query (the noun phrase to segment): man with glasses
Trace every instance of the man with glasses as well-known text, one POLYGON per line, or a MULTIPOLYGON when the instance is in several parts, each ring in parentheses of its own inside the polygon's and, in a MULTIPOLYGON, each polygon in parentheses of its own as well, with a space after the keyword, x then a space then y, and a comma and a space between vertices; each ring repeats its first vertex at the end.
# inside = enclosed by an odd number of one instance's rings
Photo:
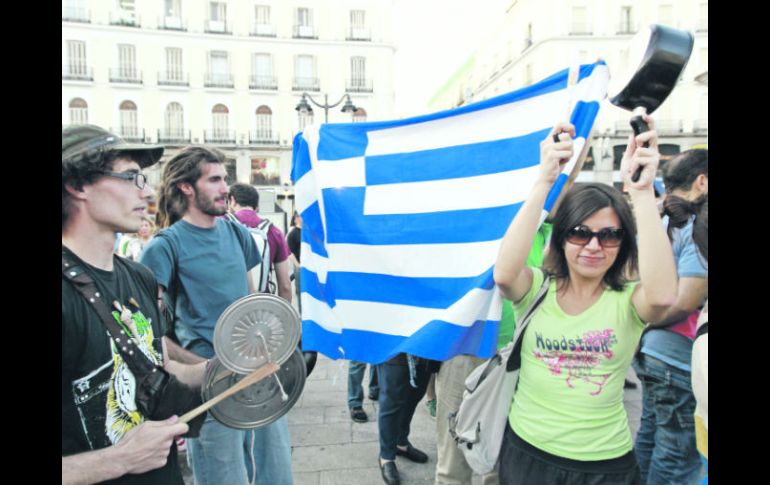
POLYGON ((162 155, 163 147, 128 143, 103 129, 92 125, 68 126, 62 132, 62 483, 91 483, 114 479, 111 483, 133 483, 184 484, 177 461, 174 437, 188 432, 188 424, 178 422, 178 415, 194 408, 194 397, 184 401, 177 397, 199 396, 205 364, 187 366, 164 358, 165 345, 157 303, 157 283, 150 271, 137 263, 115 256, 113 252, 115 232, 137 232, 154 191, 146 184, 146 177, 141 170, 156 163, 162 155), (139 409, 151 409, 140 402, 137 382, 144 382, 143 375, 133 373, 126 345, 139 349, 159 375, 168 372, 185 385, 174 388, 177 398, 162 394, 163 407, 173 416, 163 420, 152 421, 139 409), (122 345, 108 329, 117 323, 124 329, 122 345), (85 294, 95 288, 89 301, 85 294))

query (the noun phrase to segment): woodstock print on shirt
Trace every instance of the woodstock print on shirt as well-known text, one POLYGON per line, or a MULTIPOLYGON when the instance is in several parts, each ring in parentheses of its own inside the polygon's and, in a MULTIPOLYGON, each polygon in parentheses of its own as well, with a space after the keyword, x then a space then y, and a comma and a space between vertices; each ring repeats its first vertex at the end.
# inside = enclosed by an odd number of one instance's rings
POLYGON ((556 338, 544 336, 541 332, 535 332, 535 346, 534 357, 547 365, 552 375, 565 377, 565 384, 570 388, 574 388, 574 380, 581 380, 596 387, 590 395, 599 395, 612 374, 597 372, 602 359, 610 360, 615 356, 612 347, 618 342, 613 329, 606 329, 601 331, 589 331, 580 336, 570 336, 562 335, 556 338))

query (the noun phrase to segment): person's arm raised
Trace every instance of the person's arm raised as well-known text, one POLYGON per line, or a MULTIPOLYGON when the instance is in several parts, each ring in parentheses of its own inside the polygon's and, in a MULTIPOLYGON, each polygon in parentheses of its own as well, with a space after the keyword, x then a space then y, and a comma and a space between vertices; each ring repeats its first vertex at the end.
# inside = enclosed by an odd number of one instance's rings
POLYGON ((573 156, 573 144, 572 139, 575 135, 575 127, 569 123, 564 122, 556 125, 541 143, 541 155, 539 175, 530 193, 512 221, 502 240, 494 271, 494 280, 507 299, 516 302, 520 301, 531 287, 533 278, 532 273, 526 266, 526 261, 531 249, 534 237, 539 225, 546 198, 553 184, 561 172, 562 166, 573 156), (560 138, 558 143, 553 140, 554 134, 560 138))

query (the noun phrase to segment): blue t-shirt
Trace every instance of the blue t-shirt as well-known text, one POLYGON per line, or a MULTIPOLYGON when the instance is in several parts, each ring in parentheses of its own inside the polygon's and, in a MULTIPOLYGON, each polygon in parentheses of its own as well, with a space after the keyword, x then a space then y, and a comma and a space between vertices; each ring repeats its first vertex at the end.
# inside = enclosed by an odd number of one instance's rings
MULTIPOLYGON (((248 294, 247 272, 261 261, 253 239, 245 226, 222 219, 217 219, 214 228, 200 228, 181 219, 165 231, 174 243, 178 258, 177 274, 180 282, 175 291, 176 334, 183 346, 206 358, 213 357, 213 332, 218 318, 229 305, 248 294), (242 233, 240 237, 235 231, 242 233)), ((155 237, 143 251, 140 262, 152 270, 160 285, 169 289, 173 272, 174 254, 165 237, 155 237)))
MULTIPOLYGON (((642 339, 641 352, 656 358, 674 367, 690 372, 692 346, 693 341, 684 336, 664 328, 654 328, 645 333, 642 339)), ((692 231, 695 215, 681 228, 672 231, 672 246, 677 269, 678 278, 689 277, 699 277, 706 278, 707 274, 705 262, 700 255, 692 238, 692 231)), ((663 223, 667 228, 668 222, 668 217, 664 216, 663 223)))

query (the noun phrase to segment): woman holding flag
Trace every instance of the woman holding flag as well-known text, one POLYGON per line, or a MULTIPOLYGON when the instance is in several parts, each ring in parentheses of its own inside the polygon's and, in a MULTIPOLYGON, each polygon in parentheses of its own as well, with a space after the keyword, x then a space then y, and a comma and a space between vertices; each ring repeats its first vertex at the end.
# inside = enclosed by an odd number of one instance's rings
POLYGON ((517 312, 526 309, 543 283, 546 271, 550 277, 548 293, 529 324, 522 341, 520 374, 500 453, 500 484, 562 483, 639 484, 640 475, 633 451, 633 444, 623 403, 623 381, 646 322, 655 321, 676 298, 677 278, 671 247, 660 220, 654 197, 653 184, 660 157, 653 119, 645 116, 651 130, 629 139, 621 170, 633 204, 633 210, 616 189, 600 183, 578 184, 566 193, 553 222, 553 231, 544 269, 525 267, 525 261, 542 216, 544 202, 564 163, 572 157, 575 129, 570 123, 558 123, 542 143, 539 178, 503 238, 494 273, 495 281, 517 312), (641 281, 629 282, 625 276, 638 272, 641 281), (630 181, 639 166, 643 170, 637 182, 630 181))

